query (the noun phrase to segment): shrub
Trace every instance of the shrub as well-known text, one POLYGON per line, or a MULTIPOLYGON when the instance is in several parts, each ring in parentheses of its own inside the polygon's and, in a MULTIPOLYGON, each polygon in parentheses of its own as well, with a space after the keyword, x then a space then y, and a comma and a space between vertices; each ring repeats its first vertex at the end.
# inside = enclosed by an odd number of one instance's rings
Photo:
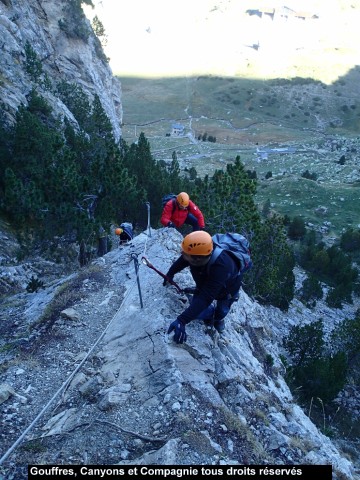
POLYGON ((310 300, 317 300, 322 298, 323 296, 323 291, 320 282, 314 275, 310 274, 304 281, 302 285, 301 298, 303 301, 307 302, 310 300))
POLYGON ((26 288, 26 290, 30 293, 37 292, 40 288, 44 288, 44 282, 32 276, 26 288))
POLYGON ((359 371, 358 367, 360 358, 360 310, 358 310, 354 319, 346 319, 338 325, 332 334, 331 339, 332 346, 335 351, 341 351, 345 352, 348 368, 359 377, 359 371))
POLYGON ((334 399, 339 392, 344 386, 347 375, 347 365, 345 353, 341 350, 331 355, 325 351, 325 344, 323 336, 323 323, 321 319, 308 325, 292 327, 288 335, 283 341, 283 345, 288 352, 291 358, 291 363, 286 375, 286 379, 289 384, 292 391, 296 391, 302 401, 308 401, 315 397, 320 397, 325 402, 329 402, 334 399))
POLYGON ((301 217, 297 216, 290 222, 288 229, 288 237, 293 240, 298 240, 304 237, 306 233, 305 221, 301 217))
POLYGON ((30 77, 33 82, 38 83, 43 73, 42 63, 39 59, 35 51, 32 47, 29 41, 26 41, 25 48, 26 62, 25 67, 26 71, 30 77))
POLYGON ((309 170, 307 170, 303 172, 301 176, 304 178, 315 181, 317 180, 318 176, 316 173, 310 173, 309 170))
POLYGON ((360 230, 356 230, 350 229, 346 231, 341 235, 340 244, 341 248, 345 251, 347 252, 351 252, 360 251, 360 230))

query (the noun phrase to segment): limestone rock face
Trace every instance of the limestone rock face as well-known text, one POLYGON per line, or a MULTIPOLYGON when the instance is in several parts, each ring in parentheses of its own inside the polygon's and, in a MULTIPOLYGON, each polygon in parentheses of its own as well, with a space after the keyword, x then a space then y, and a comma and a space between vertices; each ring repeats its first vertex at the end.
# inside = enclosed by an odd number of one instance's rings
POLYGON ((121 87, 120 82, 113 76, 99 41, 92 31, 90 23, 80 11, 80 18, 72 18, 73 12, 67 0, 35 0, 31 1, 17 0, 1 1, 0 2, 0 33, 1 43, 0 70, 0 99, 8 120, 11 123, 20 104, 27 104, 26 97, 34 86, 40 94, 45 97, 60 118, 66 117, 76 126, 76 121, 71 113, 56 95, 56 87, 61 81, 79 85, 90 98, 97 94, 112 125, 115 139, 119 140, 121 133, 120 125, 122 120, 121 87), (28 72, 29 61, 25 50, 27 42, 35 53, 37 61, 41 62, 42 75, 38 82, 28 72), (59 25, 72 26, 72 30, 63 27, 59 25))
MULTIPOLYGON (((46 440, 46 450, 16 448, 1 467, 5 479, 27 480, 27 464, 57 464, 60 444, 63 464, 140 465, 206 465, 226 469, 226 465, 333 465, 333 480, 358 480, 359 462, 358 446, 355 440, 326 437, 313 421, 307 408, 301 409, 285 381, 282 340, 293 325, 302 325, 321 315, 326 318, 328 327, 351 313, 326 309, 321 304, 311 311, 295 300, 287 312, 260 305, 241 290, 239 301, 234 303, 225 320, 226 328, 221 335, 198 319, 185 326, 189 339, 179 346, 167 332, 169 325, 188 305, 189 299, 179 295, 173 286, 164 287, 162 278, 141 262, 137 274, 134 265, 134 258, 144 256, 164 273, 178 256, 182 234, 174 229, 162 228, 139 233, 125 246, 117 247, 71 276, 60 276, 57 269, 51 273, 60 277, 55 284, 52 276, 33 270, 44 282, 44 287, 35 292, 24 291, 0 297, 0 363, 3 367, 0 389, 0 413, 2 420, 0 442, 4 455, 32 420, 38 418, 30 434, 30 440, 46 440), (66 302, 66 310, 60 310, 61 302, 66 302)), ((349 391, 349 402, 340 403, 351 419, 360 406, 355 391, 349 391)), ((194 286, 189 268, 176 274, 175 280, 182 288, 194 286)))

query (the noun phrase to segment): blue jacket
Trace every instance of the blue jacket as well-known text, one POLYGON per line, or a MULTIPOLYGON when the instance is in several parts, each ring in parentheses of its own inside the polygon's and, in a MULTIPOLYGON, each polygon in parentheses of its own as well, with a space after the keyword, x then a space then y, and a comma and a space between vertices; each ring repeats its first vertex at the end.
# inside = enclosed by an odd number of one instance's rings
POLYGON ((239 291, 241 284, 241 277, 239 274, 239 267, 234 259, 224 250, 212 265, 208 269, 208 265, 197 267, 191 266, 181 255, 172 265, 167 274, 171 279, 177 273, 188 267, 195 282, 198 292, 194 296, 190 305, 178 317, 179 320, 186 324, 193 320, 215 300, 225 299, 229 294, 232 296, 239 291))

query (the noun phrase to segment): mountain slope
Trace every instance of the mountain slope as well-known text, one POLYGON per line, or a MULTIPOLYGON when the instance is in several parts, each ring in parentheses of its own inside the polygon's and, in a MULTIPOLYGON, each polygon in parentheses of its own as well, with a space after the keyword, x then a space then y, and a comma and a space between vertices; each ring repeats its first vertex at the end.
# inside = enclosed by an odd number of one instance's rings
MULTIPOLYGON (((21 321, 33 326, 31 335, 18 344, 16 357, 13 347, 2 348, 3 381, 8 387, 9 397, 0 405, 3 421, 2 442, 6 458, 0 470, 9 479, 22 479, 28 463, 165 465, 298 464, 333 464, 335 478, 357 479, 354 466, 329 438, 323 435, 296 404, 283 378, 284 370, 279 358, 281 338, 292 324, 304 319, 295 303, 286 315, 273 308, 264 308, 253 302, 243 292, 226 320, 226 332, 220 336, 197 320, 187 326, 188 342, 181 347, 165 334, 169 324, 187 304, 172 288, 163 288, 161 277, 140 262, 144 255, 164 273, 178 254, 181 234, 167 228, 141 233, 127 246, 113 250, 79 272, 78 278, 55 288, 64 291, 78 291, 78 297, 69 308, 41 324, 36 306, 49 312, 54 285, 44 288, 49 296, 23 293, 9 301, 5 309, 9 315, 12 311, 15 326, 21 321), (48 406, 18 448, 6 455, 13 443, 46 405, 48 406), (135 272, 134 257, 139 261, 139 283, 135 272), (26 300, 15 318, 16 304, 26 300), (272 367, 266 362, 267 354, 275 360, 272 367)), ((189 272, 183 271, 174 279, 183 287, 193 284, 189 272)))

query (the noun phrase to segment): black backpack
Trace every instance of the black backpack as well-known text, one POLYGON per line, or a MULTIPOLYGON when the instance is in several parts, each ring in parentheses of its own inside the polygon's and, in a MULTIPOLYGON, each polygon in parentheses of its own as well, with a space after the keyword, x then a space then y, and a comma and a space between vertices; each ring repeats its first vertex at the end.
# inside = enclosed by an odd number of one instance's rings
MULTIPOLYGON (((124 230, 122 231, 126 234, 127 240, 132 240, 133 238, 133 225, 129 222, 124 222, 119 226, 124 230)), ((125 238, 125 235, 124 236, 125 238)))

